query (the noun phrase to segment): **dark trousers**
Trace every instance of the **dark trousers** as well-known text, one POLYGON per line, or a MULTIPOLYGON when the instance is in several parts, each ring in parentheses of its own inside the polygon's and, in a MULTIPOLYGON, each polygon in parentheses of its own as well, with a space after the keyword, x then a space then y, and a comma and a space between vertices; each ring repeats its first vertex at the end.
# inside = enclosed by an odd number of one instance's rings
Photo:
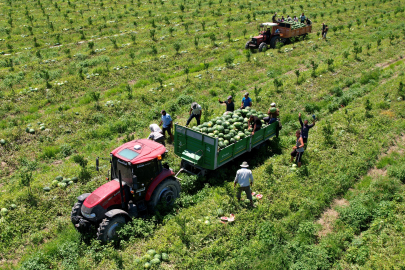
POLYGON ((197 125, 200 125, 200 115, 190 114, 190 116, 187 121, 186 126, 188 126, 192 119, 195 117, 197 121, 197 125))

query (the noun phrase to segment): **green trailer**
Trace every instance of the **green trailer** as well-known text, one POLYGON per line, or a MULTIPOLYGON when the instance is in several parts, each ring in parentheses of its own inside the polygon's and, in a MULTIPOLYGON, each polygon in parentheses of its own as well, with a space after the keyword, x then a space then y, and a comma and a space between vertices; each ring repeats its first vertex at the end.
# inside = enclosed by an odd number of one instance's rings
POLYGON ((214 170, 231 161, 237 157, 259 146, 274 136, 276 136, 276 130, 278 126, 279 122, 275 122, 270 125, 265 126, 254 134, 238 141, 224 148, 219 149, 219 140, 216 138, 178 124, 175 124, 174 148, 174 153, 182 159, 181 165, 181 169, 176 175, 183 171, 194 174, 203 175, 209 170, 214 170))

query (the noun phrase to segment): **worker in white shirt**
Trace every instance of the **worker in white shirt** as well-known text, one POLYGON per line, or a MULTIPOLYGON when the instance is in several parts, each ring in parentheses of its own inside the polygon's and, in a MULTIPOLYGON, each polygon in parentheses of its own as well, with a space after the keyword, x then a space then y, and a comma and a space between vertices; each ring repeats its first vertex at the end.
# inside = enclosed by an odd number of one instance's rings
POLYGON ((189 112, 190 116, 187 121, 186 126, 188 126, 191 120, 195 117, 197 121, 197 125, 200 125, 200 121, 202 112, 202 108, 197 102, 193 102, 191 105, 190 111, 189 112))
POLYGON ((242 191, 245 191, 247 197, 250 201, 250 204, 253 208, 253 201, 250 186, 253 186, 253 176, 251 170, 248 169, 249 165, 246 161, 240 165, 242 168, 238 170, 234 181, 234 187, 235 187, 237 183, 241 186, 238 188, 237 197, 238 201, 240 201, 242 191))
POLYGON ((150 135, 149 135, 148 139, 154 140, 154 141, 163 144, 161 145, 165 145, 164 136, 162 131, 158 125, 156 124, 151 124, 149 127, 151 131, 150 135))

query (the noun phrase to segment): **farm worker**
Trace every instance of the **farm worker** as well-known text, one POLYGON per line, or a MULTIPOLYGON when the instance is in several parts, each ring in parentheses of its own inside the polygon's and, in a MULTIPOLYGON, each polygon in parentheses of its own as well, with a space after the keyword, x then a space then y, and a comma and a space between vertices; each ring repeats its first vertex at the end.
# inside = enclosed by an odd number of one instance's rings
POLYGON ((326 36, 329 29, 327 25, 326 24, 323 32, 323 37, 322 35, 323 39, 327 40, 326 39, 326 36))
POLYGON ((248 169, 249 165, 245 160, 240 166, 243 167, 237 171, 236 176, 234 182, 234 187, 235 187, 237 183, 241 186, 238 188, 237 197, 238 201, 240 201, 242 191, 245 191, 247 197, 250 201, 250 204, 253 208, 253 203, 251 191, 250 186, 253 186, 253 176, 251 170, 248 169))
POLYGON ((248 121, 248 128, 251 127, 253 129, 251 135, 254 135, 255 132, 261 129, 262 123, 260 119, 256 116, 250 115, 250 117, 248 121))
POLYGON ((200 125, 200 121, 202 112, 202 108, 201 107, 197 102, 193 102, 190 109, 189 114, 190 115, 187 121, 186 126, 188 126, 191 120, 195 117, 197 121, 197 125, 200 125))
POLYGON ((275 12, 275 13, 272 17, 272 21, 273 23, 277 23, 277 18, 276 20, 277 14, 277 12, 275 12))
POLYGON ((271 124, 277 120, 279 116, 279 110, 280 109, 276 108, 276 103, 271 103, 271 107, 269 109, 267 113, 268 115, 268 117, 265 117, 263 120, 269 124, 271 124))
POLYGON ((269 43, 270 37, 271 35, 270 28, 267 28, 267 31, 265 32, 266 38, 267 43, 269 43))
POLYGON ((304 144, 303 139, 301 136, 301 132, 302 131, 298 130, 296 132, 296 144, 293 148, 293 150, 291 153, 291 162, 293 162, 294 157, 296 158, 296 162, 299 168, 300 166, 301 168, 301 162, 302 156, 304 152, 304 144))
POLYGON ((286 21, 285 20, 284 16, 282 16, 281 21, 282 22, 286 21))
POLYGON ((162 132, 165 137, 165 133, 167 130, 167 132, 170 136, 172 141, 174 141, 174 138, 171 131, 172 125, 172 119, 170 115, 165 112, 167 111, 163 110, 161 112, 162 116, 161 117, 161 121, 159 125, 162 125, 163 129, 162 132))
POLYGON ((308 135, 309 129, 315 126, 315 115, 313 115, 313 123, 309 125, 308 124, 308 120, 304 120, 304 122, 302 122, 301 115, 301 113, 299 113, 299 120, 301 127, 301 136, 303 139, 303 143, 304 141, 305 146, 307 146, 308 135))
POLYGON ((249 98, 249 94, 250 93, 246 92, 243 99, 242 98, 241 109, 245 109, 244 108, 249 106, 250 108, 252 105, 252 101, 250 97, 249 98))
POLYGON ((304 23, 306 18, 303 12, 302 15, 301 14, 300 19, 301 23, 304 23))
POLYGON ((226 104, 226 113, 231 112, 235 111, 234 110, 234 104, 232 100, 232 96, 228 96, 227 101, 220 101, 220 99, 218 99, 219 103, 222 104, 226 104))
POLYGON ((322 23, 322 39, 324 36, 324 34, 326 26, 325 23, 322 23))
POLYGON ((295 15, 293 19, 295 22, 298 22, 298 19, 295 15))
POLYGON ((163 144, 161 145, 165 145, 164 138, 164 136, 161 129, 160 128, 157 124, 151 124, 149 127, 151 131, 150 136, 149 134, 148 139, 154 140, 154 141, 163 144))

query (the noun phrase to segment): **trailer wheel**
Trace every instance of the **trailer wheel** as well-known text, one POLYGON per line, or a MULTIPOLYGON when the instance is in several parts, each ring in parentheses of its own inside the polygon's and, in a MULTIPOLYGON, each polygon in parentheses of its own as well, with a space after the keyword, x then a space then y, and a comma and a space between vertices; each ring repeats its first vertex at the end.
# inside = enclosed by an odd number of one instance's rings
POLYGON ((249 49, 249 47, 250 41, 248 41, 245 45, 245 49, 249 49))
POLYGON ((102 241, 103 242, 111 241, 112 240, 116 240, 118 236, 116 231, 118 228, 126 223, 125 217, 121 215, 117 215, 109 219, 108 217, 104 219, 103 220, 100 224, 98 228, 97 235, 97 239, 102 241))
POLYGON ((148 203, 148 210, 153 213, 154 212, 157 205, 161 204, 165 204, 166 206, 170 206, 174 204, 175 199, 179 197, 181 189, 180 184, 177 180, 171 177, 164 180, 164 181, 159 184, 153 192, 150 200, 148 203))
POLYGON ((262 42, 259 46, 258 51, 260 52, 264 51, 263 52, 267 49, 267 44, 264 42, 262 42))
POLYGON ((283 43, 283 40, 278 36, 274 36, 276 37, 272 37, 272 39, 270 41, 270 47, 274 49, 275 48, 276 48, 278 43, 283 43))
MULTIPOLYGON (((73 225, 74 225, 78 224, 81 217, 81 208, 83 204, 83 201, 78 201, 77 204, 76 202, 72 208, 71 215, 71 223, 72 221, 73 225)), ((75 225, 76 231, 77 229, 75 225)))

